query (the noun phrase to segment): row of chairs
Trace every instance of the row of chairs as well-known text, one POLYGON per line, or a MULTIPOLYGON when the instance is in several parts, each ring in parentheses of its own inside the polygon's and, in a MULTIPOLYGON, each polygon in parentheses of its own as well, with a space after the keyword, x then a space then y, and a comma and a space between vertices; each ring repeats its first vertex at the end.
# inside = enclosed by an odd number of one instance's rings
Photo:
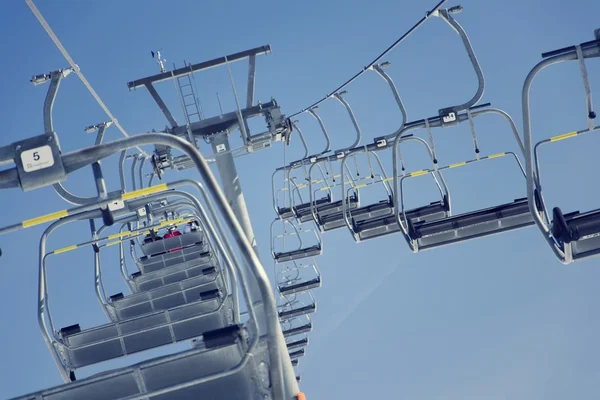
MULTIPOLYGON (((276 305, 262 266, 251 255, 251 247, 242 232, 236 231, 236 220, 204 160, 191 144, 171 135, 150 133, 103 144, 101 140, 108 123, 100 127, 95 146, 62 155, 57 135, 48 122, 46 134, 0 147, 0 164, 14 163, 15 167, 1 171, 9 177, 1 188, 20 187, 27 191, 50 185, 65 199, 78 205, 71 208, 0 228, 2 234, 51 222, 42 235, 40 243, 37 318, 42 336, 65 384, 23 396, 18 399, 89 399, 104 400, 225 398, 235 400, 275 398, 305 398, 299 391, 282 332, 276 316, 276 305), (95 280, 94 291, 105 319, 88 326, 73 324, 60 328, 56 327, 49 299, 49 292, 64 291, 66 287, 50 287, 50 261, 64 254, 91 249, 95 280), (130 148, 156 144, 168 146, 181 151, 190 158, 204 179, 206 186, 194 180, 183 180, 144 187, 140 171, 139 189, 125 191, 123 167, 124 154, 130 148), (72 172, 88 165, 92 167, 98 194, 96 198, 81 198, 70 193, 60 184, 72 172), (81 222, 90 224, 90 239, 54 250, 47 250, 48 239, 56 231, 81 222), (119 246, 118 258, 107 264, 118 267, 126 290, 108 296, 105 287, 117 284, 103 280, 104 260, 112 246, 119 246), (121 190, 107 193, 100 160, 120 153, 121 190), (155 241, 143 239, 151 232, 184 225, 191 220, 199 221, 199 230, 155 241), (103 373, 78 378, 80 371, 104 365, 103 373), (107 362, 123 359, 131 365, 109 369, 107 362), (190 185, 201 194, 201 200, 182 188, 190 185), (39 159, 26 160, 21 154, 37 154, 39 159), (128 257, 133 263, 135 270, 128 268, 128 257), (96 229, 98 219, 104 224, 96 229)), ((62 73, 52 75, 51 93, 55 95, 62 73)), ((135 161, 132 166, 132 177, 135 182, 137 169, 135 161)))
MULTIPOLYGON (((322 250, 321 233, 346 227, 357 242, 397 233, 403 236, 410 249, 414 252, 537 225, 560 261, 566 263, 600 254, 600 209, 584 212, 563 213, 559 206, 548 212, 541 188, 538 154, 540 146, 597 131, 586 64, 586 60, 600 56, 600 33, 596 30, 596 40, 545 54, 544 59, 530 72, 523 89, 524 141, 511 115, 500 109, 492 108, 489 103, 477 105, 483 94, 484 82, 483 74, 467 35, 448 10, 440 10, 437 15, 454 28, 462 40, 478 80, 476 92, 468 102, 440 109, 437 116, 407 123, 407 112, 394 83, 384 69, 389 63, 375 64, 372 69, 387 82, 393 94, 402 118, 400 126, 394 133, 374 139, 373 143, 360 145, 361 131, 351 107, 342 96, 345 92, 337 93, 334 98, 343 102, 356 132, 356 139, 352 146, 331 152, 329 148, 329 137, 322 119, 314 109, 306 111, 317 119, 328 146, 322 153, 309 156, 306 140, 297 123, 293 125, 305 149, 305 157, 276 170, 272 176, 273 206, 279 218, 291 227, 295 224, 313 224, 307 231, 316 236, 316 241, 298 240, 292 253, 275 253, 276 259, 299 255, 313 255, 322 250), (587 128, 533 143, 531 137, 529 93, 534 77, 546 66, 570 60, 578 61, 586 94, 587 128), (520 178, 527 188, 522 197, 506 203, 458 214, 453 213, 449 188, 444 178, 447 171, 505 157, 515 161, 520 178), (440 166, 434 139, 437 129, 467 124, 473 140, 473 158, 440 166), (513 136, 518 150, 481 154, 475 121, 493 115, 499 116, 505 123, 507 133, 513 136), (406 181, 430 175, 440 196, 437 200, 412 208, 407 207, 405 199, 406 181), (411 143, 421 146, 430 163, 430 168, 409 171, 401 150, 411 143), (383 195, 380 201, 361 205, 361 192, 377 186, 383 195), (359 157, 368 165, 369 173, 351 173, 351 166, 359 157), (386 173, 381 157, 391 152, 392 174, 386 173), (416 130, 426 133, 417 137, 416 130)), ((296 238, 301 238, 299 230, 294 228, 296 238)))

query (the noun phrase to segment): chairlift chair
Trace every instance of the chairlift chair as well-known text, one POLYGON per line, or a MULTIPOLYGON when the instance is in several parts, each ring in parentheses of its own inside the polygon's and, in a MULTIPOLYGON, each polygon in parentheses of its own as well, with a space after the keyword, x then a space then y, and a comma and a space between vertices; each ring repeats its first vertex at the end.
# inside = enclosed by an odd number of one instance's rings
POLYGON ((317 264, 313 258, 310 262, 300 266, 295 260, 291 265, 286 265, 277 275, 277 288, 280 294, 284 296, 305 292, 320 287, 322 282, 320 273, 317 264))
POLYGON ((317 306, 316 301, 311 291, 304 292, 285 296, 281 295, 282 304, 279 305, 278 310, 278 315, 280 322, 290 320, 305 315, 311 314, 317 312, 317 306))
POLYGON ((480 156, 473 120, 477 116, 489 114, 500 115, 507 121, 521 150, 523 149, 517 128, 510 116, 503 111, 494 108, 480 109, 488 104, 471 108, 464 113, 456 114, 452 121, 445 122, 443 117, 434 117, 409 126, 397 135, 393 145, 394 169, 395 215, 399 224, 410 247, 414 252, 427 249, 526 227, 532 225, 533 221, 528 210, 528 202, 526 198, 488 208, 473 211, 458 215, 450 216, 431 221, 412 221, 404 206, 404 195, 403 184, 405 180, 436 173, 440 174, 443 171, 505 156, 512 156, 525 177, 525 172, 515 152, 506 152, 493 154, 486 156, 480 156), (431 128, 442 127, 449 123, 453 125, 469 121, 475 150, 475 158, 470 160, 452 164, 438 168, 431 128), (400 159, 399 147, 401 143, 414 139, 413 137, 405 137, 408 131, 423 128, 427 130, 431 142, 430 155, 433 164, 432 168, 401 174, 398 167, 400 159))
POLYGON ((593 109, 591 89, 585 60, 600 57, 600 29, 595 31, 596 39, 579 45, 560 49, 542 54, 543 59, 529 73, 524 83, 522 94, 522 101, 527 183, 527 195, 529 210, 532 218, 558 259, 565 264, 584 259, 600 254, 600 208, 584 212, 577 211, 564 213, 560 206, 553 208, 550 216, 544 199, 540 177, 539 150, 541 146, 580 136, 589 133, 596 133, 600 130, 600 126, 594 123, 596 115, 593 109), (534 144, 532 136, 529 95, 533 81, 539 72, 549 66, 564 62, 576 60, 579 64, 580 70, 586 97, 586 110, 587 128, 563 134, 539 141, 534 144))
POLYGON ((270 233, 271 231, 271 245, 272 255, 276 263, 282 263, 320 255, 322 252, 322 245, 320 233, 313 223, 309 223, 298 226, 290 220, 275 219, 271 224, 270 233), (288 251, 290 247, 285 240, 290 238, 295 238, 297 246, 288 251), (282 225, 282 233, 275 235, 274 228, 276 224, 282 225), (280 250, 276 244, 277 241, 281 241, 282 245, 280 250), (309 243, 305 243, 308 237, 310 241, 309 243), (308 225, 313 225, 313 227, 305 227, 308 225))
MULTIPOLYGON (((383 147, 377 150, 370 150, 366 147, 347 154, 342 161, 342 165, 345 165, 348 159, 359 154, 365 154, 369 163, 370 180, 360 185, 359 188, 374 186, 382 186, 386 195, 384 199, 372 204, 359 207, 355 210, 345 209, 343 213, 343 222, 350 231, 354 239, 358 242, 400 232, 400 226, 394 213, 394 192, 389 183, 394 178, 388 178, 377 151, 383 151, 388 147, 383 147), (379 166, 379 172, 375 172, 373 165, 379 166), (374 159, 376 163, 370 160, 374 159)), ((441 196, 441 200, 410 210, 406 212, 407 218, 414 222, 423 221, 434 221, 447 216, 450 212, 449 193, 443 177, 435 172, 432 176, 441 196)), ((343 182, 341 187, 345 189, 343 182)))

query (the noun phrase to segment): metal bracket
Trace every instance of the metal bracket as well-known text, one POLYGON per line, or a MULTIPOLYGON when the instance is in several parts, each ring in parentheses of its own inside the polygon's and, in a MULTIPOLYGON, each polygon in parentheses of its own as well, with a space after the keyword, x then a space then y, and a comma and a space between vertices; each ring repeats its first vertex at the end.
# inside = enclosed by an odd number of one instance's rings
POLYGON ((15 156, 14 159, 20 181, 20 185, 24 192, 61 182, 67 178, 67 174, 63 165, 57 135, 53 132, 50 134, 46 134, 30 138, 17 142, 13 143, 15 156))
POLYGON ((454 126, 459 124, 458 117, 458 113, 456 109, 456 107, 447 107, 449 108, 444 108, 439 110, 439 114, 442 125, 444 127, 454 126))

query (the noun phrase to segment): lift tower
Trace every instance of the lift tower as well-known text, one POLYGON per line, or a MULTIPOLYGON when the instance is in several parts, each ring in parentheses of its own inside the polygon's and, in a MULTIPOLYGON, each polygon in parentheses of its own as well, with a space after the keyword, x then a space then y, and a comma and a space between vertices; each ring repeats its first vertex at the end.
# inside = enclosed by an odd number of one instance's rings
MULTIPOLYGON (((271 143, 288 137, 291 132, 291 125, 282 113, 275 99, 262 103, 254 104, 254 96, 256 61, 256 56, 270 53, 271 49, 270 45, 266 45, 195 64, 187 64, 181 67, 127 83, 129 90, 145 87, 148 91, 168 121, 170 126, 167 131, 172 134, 187 139, 197 147, 196 139, 201 138, 211 144, 224 192, 248 239, 256 251, 256 242, 233 157, 269 147, 271 143), (227 66, 237 106, 236 110, 205 119, 191 81, 194 73, 221 66, 227 66), (180 103, 185 119, 185 124, 179 124, 155 88, 154 83, 176 79, 180 103), (230 63, 241 61, 248 59, 247 97, 245 107, 241 109, 229 67, 230 63), (248 127, 247 119, 264 116, 267 127, 266 131, 252 136, 248 127), (229 134, 239 128, 243 146, 231 149, 229 134)), ((169 148, 157 146, 153 158, 153 167, 160 178, 163 170, 169 168, 181 170, 191 167, 191 161, 186 157, 173 157, 169 148)))

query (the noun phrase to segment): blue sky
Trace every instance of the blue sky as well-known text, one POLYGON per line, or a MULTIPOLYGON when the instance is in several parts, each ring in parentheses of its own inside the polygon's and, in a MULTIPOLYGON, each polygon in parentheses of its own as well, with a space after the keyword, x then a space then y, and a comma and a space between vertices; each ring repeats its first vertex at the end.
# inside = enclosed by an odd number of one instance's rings
MULTIPOLYGON (((324 286, 315 292, 319 304, 307 357, 301 359, 302 389, 312 399, 398 398, 403 399, 595 399, 600 388, 597 309, 600 303, 596 288, 600 275, 598 258, 563 267, 553 256, 537 229, 524 230, 413 255, 399 235, 355 245, 346 230, 324 234, 324 255, 318 259, 324 286)), ((274 53, 258 58, 256 100, 268 101, 273 95, 289 115, 323 96, 362 67, 424 14, 432 4, 421 2, 306 1, 275 4, 225 1, 180 1, 168 7, 162 1, 37 1, 38 7, 105 102, 130 134, 164 128, 166 121, 144 89, 129 93, 125 82, 158 72, 148 50, 161 48, 169 63, 197 62, 269 43, 274 53)), ((456 17, 470 36, 486 78, 485 101, 510 113, 522 131, 521 90, 524 78, 544 51, 592 40, 600 4, 585 0, 574 2, 523 0, 509 7, 502 0, 464 1, 465 11, 456 17)), ((5 345, 0 370, 0 399, 61 383, 36 322, 37 246, 43 227, 0 237, 2 278, 0 285, 3 319, 0 337, 5 345)), ((395 80, 411 120, 436 115, 438 108, 466 100, 475 89, 475 78, 457 36, 439 19, 432 19, 385 59, 393 63, 387 71, 395 80)), ((11 2, 0 15, 0 34, 3 38, 0 113, 4 126, 2 145, 42 133, 42 108, 47 86, 32 87, 29 76, 68 66, 23 2, 11 2)), ((593 134, 546 148, 541 157, 546 201, 569 211, 597 208, 600 194, 593 162, 600 139, 593 134)), ((542 73, 532 91, 534 136, 536 140, 585 127, 584 95, 576 63, 567 63, 542 73)), ((57 326, 79 323, 85 328, 102 323, 103 316, 93 294, 92 252, 86 249, 50 261, 50 294, 57 326)), ((525 197, 525 183, 507 159, 459 169, 447 175, 456 214, 525 197)), ((271 205, 271 172, 284 161, 281 145, 239 160, 238 168, 266 270, 272 270, 269 248, 269 225, 274 216, 271 205)), ((74 74, 63 81, 53 115, 64 153, 93 144, 93 137, 82 132, 84 127, 107 119, 74 74)), ((400 118, 385 83, 372 72, 348 88, 348 97, 367 141, 394 131, 400 118)), ((10 189, 2 193, 1 219, 5 225, 66 207, 49 188, 30 193, 10 189)), ((206 114, 219 112, 215 92, 219 91, 225 110, 234 106, 226 69, 220 68, 196 76, 206 114)), ((467 126, 434 132, 441 164, 459 162, 472 156, 467 126)), ((476 121, 483 155, 517 149, 507 127, 491 116, 476 121)), ((319 109, 337 149, 351 144, 353 129, 341 106, 330 99, 319 109)), ((90 170, 71 175, 64 186, 81 195, 94 194, 90 170)), ((60 231, 50 242, 50 248, 60 248, 88 234, 84 224, 60 231)), ((118 276, 116 253, 104 255, 108 292, 124 290, 118 276)), ((314 152, 323 145, 315 121, 301 115, 300 124, 314 152)), ((407 199, 415 205, 432 201, 425 183, 415 183, 407 199)), ((114 158, 104 163, 110 190, 118 187, 114 158)), ((588 62, 593 91, 600 89, 599 60, 588 62)), ((175 111, 178 105, 170 82, 157 87, 175 111)), ((231 66, 242 98, 243 88, 245 64, 231 66)), ((426 166, 418 150, 407 154, 415 170, 426 166)), ((286 151, 288 161, 302 153, 297 142, 286 151)), ((118 130, 110 128, 106 140, 119 138, 118 130)))

